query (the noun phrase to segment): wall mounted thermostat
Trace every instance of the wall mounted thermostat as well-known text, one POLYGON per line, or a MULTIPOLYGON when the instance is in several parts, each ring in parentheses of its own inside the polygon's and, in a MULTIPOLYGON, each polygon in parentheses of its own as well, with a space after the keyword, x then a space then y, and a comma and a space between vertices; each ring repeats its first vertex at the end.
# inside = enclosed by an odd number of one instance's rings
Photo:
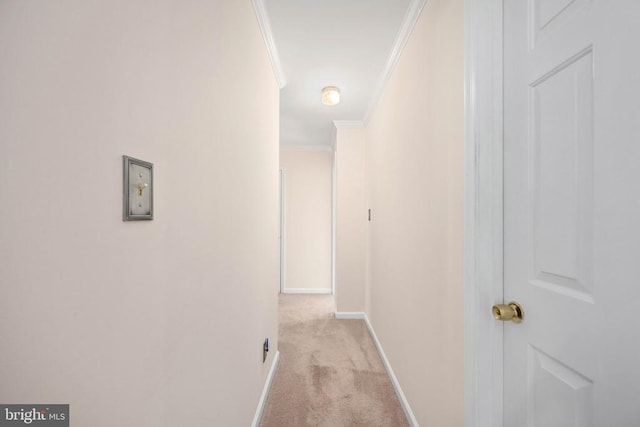
POLYGON ((153 164, 127 156, 123 156, 123 180, 124 184, 123 189, 123 221, 142 220, 153 220, 153 164))

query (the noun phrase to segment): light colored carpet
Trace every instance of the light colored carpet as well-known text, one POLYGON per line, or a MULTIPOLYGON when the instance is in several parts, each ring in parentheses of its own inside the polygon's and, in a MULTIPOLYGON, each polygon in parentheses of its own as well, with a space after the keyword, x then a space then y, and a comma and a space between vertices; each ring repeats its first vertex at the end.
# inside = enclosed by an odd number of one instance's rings
POLYGON ((317 426, 330 427, 353 426, 386 426, 393 427, 408 426, 406 418, 365 324, 362 320, 335 320, 333 295, 281 295, 279 302, 279 317, 280 323, 279 338, 280 364, 271 389, 261 423, 263 427, 288 427, 317 426))

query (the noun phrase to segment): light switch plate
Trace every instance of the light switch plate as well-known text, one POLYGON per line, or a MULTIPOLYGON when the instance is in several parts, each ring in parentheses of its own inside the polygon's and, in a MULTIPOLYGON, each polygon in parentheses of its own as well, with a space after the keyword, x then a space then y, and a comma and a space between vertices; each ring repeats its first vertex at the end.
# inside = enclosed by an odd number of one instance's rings
POLYGON ((123 221, 144 220, 153 220, 153 164, 127 156, 123 156, 123 180, 124 184, 123 191, 123 221))

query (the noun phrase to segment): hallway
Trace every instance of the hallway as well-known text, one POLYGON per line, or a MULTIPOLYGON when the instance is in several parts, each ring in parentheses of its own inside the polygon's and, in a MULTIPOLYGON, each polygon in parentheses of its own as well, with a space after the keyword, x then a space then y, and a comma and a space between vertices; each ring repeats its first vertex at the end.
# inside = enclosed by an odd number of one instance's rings
MULTIPOLYGON (((0 195, 7 208, 0 211, 0 336, 4 346, 0 362, 0 403, 36 405, 46 401, 69 405, 73 425, 99 427, 213 426, 256 427, 261 418, 276 425, 403 425, 405 413, 410 425, 463 426, 463 317, 450 314, 463 300, 463 144, 464 140, 463 5, 462 0, 407 0, 385 49, 379 51, 380 79, 349 84, 324 66, 346 76, 339 63, 320 58, 318 84, 297 86, 295 70, 287 70, 284 44, 304 38, 284 37, 277 57, 267 9, 270 1, 166 1, 154 8, 144 1, 87 2, 82 0, 52 2, 0 1, 0 49, 3 53, 0 92, 0 195), (280 158, 285 153, 325 159, 325 205, 307 203, 312 215, 321 215, 325 238, 308 246, 325 250, 323 262, 299 270, 323 272, 322 285, 285 273, 286 290, 335 291, 335 302, 317 309, 318 316, 296 324, 294 313, 285 309, 279 326, 280 241, 289 239, 288 251, 305 256, 307 248, 293 246, 290 238, 304 236, 294 223, 302 217, 290 212, 288 231, 280 238, 280 158), (306 87, 304 97, 327 118, 321 141, 287 140, 280 123, 289 123, 280 106, 292 97, 296 87, 306 87), (126 157, 153 165, 153 172, 132 183, 126 157), (129 221, 131 201, 141 196, 154 215, 129 221), (322 105, 321 89, 331 84, 342 88, 340 105, 322 105), (271 399, 285 391, 283 403, 263 405, 280 359, 271 399), (381 347, 394 374, 392 387, 375 349, 381 347), (375 327, 375 348, 361 320, 366 317, 375 327), (316 338, 317 347, 296 346, 300 338, 316 338), (393 392, 401 388, 402 411, 393 392), (280 408, 291 409, 290 417, 281 417, 280 408), (300 384, 302 392, 294 393, 291 384, 300 384), (263 358, 266 339, 272 349, 263 358)), ((363 13, 342 14, 344 2, 323 2, 322 10, 341 19, 328 21, 339 47, 362 47, 366 61, 356 65, 369 69, 373 42, 361 28, 374 27, 389 17, 383 4, 363 2, 363 13), (335 37, 343 17, 353 20, 341 27, 349 37, 335 37)), ((307 20, 288 19, 305 36, 308 30, 307 20)), ((296 190, 294 166, 289 165, 289 190, 296 190)), ((315 57, 319 49, 304 48, 315 57)), ((308 21, 323 23, 315 14, 308 21)), ((293 256, 284 265, 295 266, 293 256)))
POLYGON ((94 0, 2 0, 0 12, 0 425, 17 414, 37 414, 49 404, 68 407, 67 425, 98 427, 258 427, 261 418, 266 426, 437 426, 640 426, 640 367, 640 329, 636 314, 626 303, 640 300, 638 269, 640 232, 640 55, 635 54, 640 36, 640 0, 401 0, 297 2, 282 0, 94 0), (296 200, 293 195, 321 194, 295 172, 314 173, 322 167, 321 198, 296 200), (281 186, 279 169, 288 169, 289 186, 281 186), (334 295, 279 295, 280 290, 334 295))
POLYGON ((280 362, 265 409, 261 425, 265 427, 308 426, 395 426, 409 425, 365 324, 362 320, 335 319, 334 297, 330 295, 283 295, 279 296, 279 340, 280 362))

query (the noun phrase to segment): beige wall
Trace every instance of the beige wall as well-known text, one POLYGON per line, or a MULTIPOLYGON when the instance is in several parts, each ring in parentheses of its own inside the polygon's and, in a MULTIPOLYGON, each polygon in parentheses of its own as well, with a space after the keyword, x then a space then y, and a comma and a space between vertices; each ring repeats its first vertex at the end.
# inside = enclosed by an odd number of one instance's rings
POLYGON ((463 426, 463 318, 462 314, 463 184, 463 0, 428 0, 420 18, 367 127, 368 160, 367 167, 370 202, 374 218, 370 225, 370 280, 371 306, 368 314, 379 339, 420 424, 436 426, 463 426))
POLYGON ((332 187, 333 153, 328 151, 280 151, 280 167, 285 170, 285 291, 294 292, 330 292, 332 287, 332 187))
POLYGON ((181 0, 43 1, 3 0, 0 4, 0 225, 0 401, 4 403, 71 403, 72 426, 183 426, 192 425, 249 426, 274 354, 262 364, 262 341, 268 336, 277 349, 278 121, 278 89, 250 0, 181 0), (155 220, 142 222, 122 222, 122 154, 155 163, 155 220))
POLYGON ((336 138, 336 202, 337 206, 336 233, 336 312, 361 312, 365 310, 366 298, 365 291, 366 273, 367 235, 367 213, 365 152, 366 142, 365 129, 358 129, 338 128, 336 138))

